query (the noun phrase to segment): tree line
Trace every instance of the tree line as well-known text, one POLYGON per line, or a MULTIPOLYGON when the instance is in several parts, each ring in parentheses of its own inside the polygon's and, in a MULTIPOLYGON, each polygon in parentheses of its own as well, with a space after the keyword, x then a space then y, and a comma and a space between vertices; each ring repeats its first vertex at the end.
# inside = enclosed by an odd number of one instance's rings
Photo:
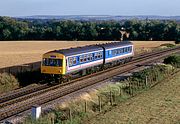
POLYGON ((8 17, 0 17, 0 40, 120 40, 120 39, 122 35, 120 32, 122 30, 129 34, 129 40, 165 40, 170 41, 168 40, 179 41, 180 39, 180 24, 174 21, 160 20, 138 20, 114 21, 78 21, 66 20, 62 21, 58 20, 49 20, 45 21, 41 20, 20 20, 8 17))

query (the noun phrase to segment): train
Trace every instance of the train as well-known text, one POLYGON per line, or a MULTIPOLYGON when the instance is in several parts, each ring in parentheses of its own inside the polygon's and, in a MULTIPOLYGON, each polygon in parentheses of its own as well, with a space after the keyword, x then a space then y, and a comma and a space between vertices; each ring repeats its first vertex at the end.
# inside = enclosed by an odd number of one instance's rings
POLYGON ((91 45, 80 47, 72 48, 56 50, 48 52, 44 54, 43 55, 41 65, 41 73, 45 75, 50 75, 54 77, 59 77, 59 79, 64 79, 64 78, 68 79, 72 77, 72 75, 80 74, 80 72, 83 76, 83 73, 88 71, 96 70, 100 68, 106 68, 110 66, 122 63, 129 61, 133 58, 134 54, 134 46, 132 42, 128 41, 116 41, 108 43, 91 45))

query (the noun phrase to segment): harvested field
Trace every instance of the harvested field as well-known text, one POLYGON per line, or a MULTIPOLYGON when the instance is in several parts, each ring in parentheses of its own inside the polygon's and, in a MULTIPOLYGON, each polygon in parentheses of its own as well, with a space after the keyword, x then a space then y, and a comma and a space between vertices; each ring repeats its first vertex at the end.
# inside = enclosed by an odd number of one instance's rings
MULTIPOLYGON (((109 41, 0 41, 0 68, 5 67, 6 67, 28 63, 39 61, 41 60, 42 54, 46 52, 51 50, 67 48, 71 47, 82 46, 90 44, 102 43, 111 42, 109 41)), ((148 50, 150 48, 157 47, 162 44, 167 43, 172 43, 172 41, 147 41, 134 41, 135 46, 137 51, 141 49, 144 51, 148 50)))
POLYGON ((102 113, 96 117, 92 119, 92 117, 90 120, 86 120, 85 124, 179 124, 180 122, 180 89, 180 71, 174 78, 169 81, 166 81, 162 82, 151 89, 140 94, 122 103, 121 103, 115 107, 112 108, 111 111, 105 112, 107 113, 102 113))

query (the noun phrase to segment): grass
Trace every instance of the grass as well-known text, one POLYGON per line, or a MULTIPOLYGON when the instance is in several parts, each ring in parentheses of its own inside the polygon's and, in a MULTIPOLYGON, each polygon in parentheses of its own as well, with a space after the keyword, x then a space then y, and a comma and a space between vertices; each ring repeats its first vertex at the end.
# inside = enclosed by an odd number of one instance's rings
MULTIPOLYGON (((173 121, 177 121, 174 117, 173 109, 180 106, 176 106, 180 101, 178 101, 178 97, 179 96, 177 88, 180 86, 176 85, 179 80, 180 73, 176 76, 179 79, 173 83, 170 80, 170 83, 168 84, 162 82, 167 82, 166 78, 170 72, 171 72, 175 69, 168 65, 168 66, 163 65, 161 66, 156 66, 144 70, 139 72, 139 74, 134 74, 134 76, 125 81, 116 84, 112 84, 100 89, 90 93, 86 93, 81 96, 80 99, 75 99, 77 100, 67 102, 60 105, 53 111, 55 116, 53 122, 61 124, 62 122, 66 124, 70 124, 89 123, 87 124, 95 123, 106 124, 113 123, 111 124, 118 123, 147 123, 152 122, 151 113, 156 113, 152 115, 158 115, 163 111, 171 111, 171 114, 167 113, 163 119, 163 120, 167 120, 167 124, 169 121, 169 117, 173 112, 173 117, 171 117, 173 121), (147 85, 144 84, 144 77, 148 74, 152 76, 147 79, 149 79, 147 85), (153 83, 161 81, 156 87, 150 89, 150 85, 155 84, 153 83), (172 103, 172 97, 177 97, 172 103), (175 91, 177 94, 170 94, 172 89, 172 93, 175 91), (138 85, 135 81, 135 79, 138 79, 138 85), (132 89, 135 92, 132 95, 132 89), (169 87, 169 84, 174 85, 169 87), (154 80, 154 76, 157 78, 154 80), (135 95, 137 97, 131 97, 135 95), (150 112, 149 109, 153 109, 150 112), (121 117, 119 120, 119 115, 121 117), (167 97, 167 95, 171 95, 167 97), (154 75, 152 74, 157 73, 154 75), (149 119, 146 118, 149 117, 149 119)), ((38 121, 46 120, 49 114, 35 122, 36 123, 42 123, 38 121)), ((179 112, 176 112, 177 116, 179 112)), ((163 117, 158 117, 161 118, 163 117)))
POLYGON ((141 124, 152 123, 165 124, 176 123, 180 122, 180 93, 180 71, 173 79, 164 81, 153 88, 142 93, 137 96, 127 100, 119 104, 115 107, 111 108, 111 111, 107 111, 106 113, 102 113, 96 117, 87 121, 86 119, 84 123, 91 124, 116 124, 114 123, 120 124, 118 123, 125 124, 141 124))
POLYGON ((0 72, 0 93, 4 93, 15 89, 19 88, 19 83, 16 78, 12 75, 11 74, 3 73, 1 74, 0 72))

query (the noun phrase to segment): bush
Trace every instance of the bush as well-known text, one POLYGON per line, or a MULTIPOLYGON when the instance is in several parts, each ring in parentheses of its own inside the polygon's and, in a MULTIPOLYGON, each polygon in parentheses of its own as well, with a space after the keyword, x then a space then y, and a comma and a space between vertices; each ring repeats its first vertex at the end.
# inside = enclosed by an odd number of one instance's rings
POLYGON ((19 87, 19 83, 15 77, 13 75, 5 73, 1 73, 3 74, 0 74, 0 92, 2 93, 3 92, 7 92, 11 90, 15 89, 19 87))
POLYGON ((164 44, 159 45, 161 46, 165 46, 169 48, 176 46, 174 44, 166 43, 164 44))
POLYGON ((180 55, 172 55, 174 56, 170 56, 164 59, 164 63, 166 64, 170 64, 174 66, 179 68, 180 66, 180 55))
POLYGON ((42 73, 41 75, 40 70, 36 70, 38 71, 31 71, 23 72, 16 75, 18 76, 16 76, 19 81, 21 87, 22 86, 23 87, 34 83, 38 83, 41 79, 42 81, 42 73))
POLYGON ((176 44, 180 44, 180 40, 176 40, 175 42, 176 44))

